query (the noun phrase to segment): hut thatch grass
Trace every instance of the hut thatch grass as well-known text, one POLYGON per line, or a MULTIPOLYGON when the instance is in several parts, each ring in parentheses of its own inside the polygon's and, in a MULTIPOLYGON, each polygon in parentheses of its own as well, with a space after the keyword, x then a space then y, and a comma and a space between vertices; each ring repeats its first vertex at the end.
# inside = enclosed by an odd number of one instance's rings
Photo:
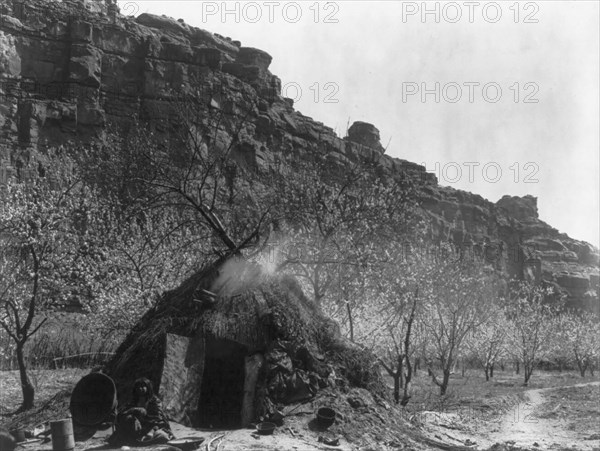
POLYGON ((148 377, 165 397, 182 399, 178 402, 169 401, 175 416, 182 422, 194 424, 200 410, 209 408, 201 404, 213 395, 203 390, 219 391, 219 381, 211 381, 211 367, 223 380, 236 371, 241 372, 238 378, 221 382, 237 385, 238 396, 223 392, 220 396, 243 397, 242 401, 229 400, 228 407, 237 419, 237 410, 241 405, 241 420, 232 423, 241 425, 273 413, 276 404, 313 396, 319 389, 333 384, 364 387, 378 394, 383 393, 383 384, 376 368, 374 357, 343 339, 335 322, 325 317, 305 295, 295 278, 284 275, 268 275, 260 266, 238 258, 228 258, 206 267, 190 277, 174 290, 165 293, 156 305, 145 314, 120 346, 105 371, 116 381, 121 403, 127 400, 133 381, 138 377, 148 377))

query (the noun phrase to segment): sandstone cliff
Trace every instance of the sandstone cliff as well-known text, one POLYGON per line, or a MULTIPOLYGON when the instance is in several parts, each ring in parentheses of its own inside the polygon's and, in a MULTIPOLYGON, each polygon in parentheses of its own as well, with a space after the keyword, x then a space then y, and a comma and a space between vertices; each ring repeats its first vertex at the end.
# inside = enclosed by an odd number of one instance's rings
POLYGON ((66 1, 36 0, 26 2, 0 0, 0 184, 13 177, 25 180, 45 175, 46 149, 69 140, 89 140, 102 135, 108 123, 166 116, 169 101, 179 98, 193 99, 208 116, 216 114, 229 118, 223 132, 232 134, 237 118, 245 118, 232 154, 240 163, 259 169, 268 167, 277 151, 291 151, 300 158, 308 158, 315 152, 326 153, 332 172, 345 170, 352 162, 364 159, 377 160, 381 171, 391 177, 410 177, 419 188, 422 205, 430 218, 430 237, 433 242, 449 240, 480 253, 512 276, 546 281, 564 290, 572 304, 599 311, 598 249, 562 234, 538 218, 536 199, 528 195, 522 198, 505 196, 495 204, 475 194, 438 185, 436 178, 419 165, 384 155, 377 128, 367 123, 355 123, 349 128, 347 137, 340 137, 330 128, 294 110, 292 100, 280 97, 281 80, 269 71, 271 57, 265 51, 241 46, 240 42, 190 26, 179 20, 144 13, 135 18, 122 16, 114 4, 91 0, 66 1))

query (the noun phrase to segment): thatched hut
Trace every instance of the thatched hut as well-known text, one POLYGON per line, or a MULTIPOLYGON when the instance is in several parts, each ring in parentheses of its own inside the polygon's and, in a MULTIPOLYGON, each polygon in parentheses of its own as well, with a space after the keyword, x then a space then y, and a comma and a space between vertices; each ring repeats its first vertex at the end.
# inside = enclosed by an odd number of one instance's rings
POLYGON ((349 381, 351 385, 376 387, 379 380, 370 355, 341 340, 336 324, 322 315, 311 300, 306 298, 296 280, 288 276, 267 276, 259 266, 240 259, 224 259, 192 276, 176 289, 166 293, 153 309, 147 312, 121 345, 105 371, 117 382, 120 403, 127 401, 133 381, 140 376, 148 377, 158 389, 169 417, 183 424, 201 427, 241 427, 274 413, 276 405, 310 399, 320 388, 349 381))

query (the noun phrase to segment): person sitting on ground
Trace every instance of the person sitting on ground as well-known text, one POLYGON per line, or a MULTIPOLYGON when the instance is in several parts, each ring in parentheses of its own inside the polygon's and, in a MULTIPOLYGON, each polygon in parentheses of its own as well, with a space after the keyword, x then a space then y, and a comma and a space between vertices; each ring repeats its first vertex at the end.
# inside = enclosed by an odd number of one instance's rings
POLYGON ((152 382, 146 378, 139 378, 134 382, 133 391, 133 398, 131 403, 126 405, 125 409, 118 414, 116 424, 116 430, 110 440, 112 442, 132 442, 155 443, 165 443, 174 438, 168 421, 162 409, 162 404, 159 398, 154 394, 152 382))

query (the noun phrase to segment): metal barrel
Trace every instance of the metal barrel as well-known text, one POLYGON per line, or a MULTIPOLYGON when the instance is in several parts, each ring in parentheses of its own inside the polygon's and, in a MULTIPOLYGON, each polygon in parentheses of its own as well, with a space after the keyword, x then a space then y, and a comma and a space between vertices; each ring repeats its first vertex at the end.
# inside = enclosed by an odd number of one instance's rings
POLYGON ((53 451, 69 451, 74 450, 75 444, 73 430, 73 426, 71 418, 65 419, 50 422, 50 426, 52 439, 52 447, 53 451))

